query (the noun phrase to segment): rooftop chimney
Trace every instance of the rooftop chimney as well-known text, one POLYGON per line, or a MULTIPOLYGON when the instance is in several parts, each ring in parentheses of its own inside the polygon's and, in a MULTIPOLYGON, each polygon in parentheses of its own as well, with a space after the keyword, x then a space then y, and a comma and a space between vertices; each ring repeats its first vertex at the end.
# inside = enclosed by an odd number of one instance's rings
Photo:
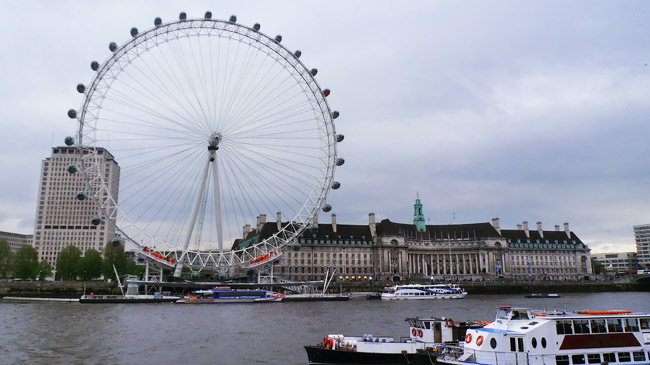
POLYGON ((528 222, 527 221, 523 221, 522 224, 523 224, 523 228, 527 237, 529 238, 530 236, 528 225, 528 222))
POLYGON ((517 228, 518 230, 522 230, 522 224, 517 224, 517 228))
POLYGON ((492 219, 492 224, 496 231, 500 234, 501 234, 500 223, 500 219, 497 217, 492 219))
POLYGON ((266 214, 259 214, 261 215, 257 217, 257 230, 258 232, 261 231, 262 227, 266 222, 266 214))
POLYGON ((375 213, 370 212, 372 213, 369 213, 369 227, 371 234, 373 238, 373 240, 376 235, 375 213))
POLYGON ((280 231, 282 227, 281 220, 281 212, 277 212, 276 215, 277 230, 280 231))
POLYGON ((564 224, 564 230, 567 235, 568 238, 571 238, 571 233, 569 228, 569 224, 570 223, 566 222, 564 224))
POLYGON ((318 214, 315 214, 314 217, 313 221, 313 225, 318 226, 318 214))
POLYGON ((243 238, 244 240, 251 231, 251 227, 250 224, 246 224, 248 225, 243 226, 243 238))
POLYGON ((542 222, 538 222, 536 223, 537 225, 537 230, 541 238, 543 238, 543 235, 542 222))
POLYGON ((337 233, 337 227, 336 214, 334 213, 332 213, 332 227, 333 233, 337 233))
POLYGON ((559 231, 558 232, 560 231, 560 226, 559 225, 555 225, 555 231, 559 231))

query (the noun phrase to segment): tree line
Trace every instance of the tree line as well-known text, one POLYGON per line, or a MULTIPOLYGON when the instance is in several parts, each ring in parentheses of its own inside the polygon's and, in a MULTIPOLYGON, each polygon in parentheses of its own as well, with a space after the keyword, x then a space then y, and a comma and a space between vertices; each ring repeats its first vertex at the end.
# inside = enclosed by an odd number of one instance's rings
MULTIPOLYGON (((88 249, 83 256, 81 250, 72 244, 59 252, 56 262, 56 280, 89 280, 101 278, 111 278, 115 276, 113 265, 120 275, 128 274, 141 275, 144 269, 133 261, 126 259, 123 245, 108 242, 103 251, 103 255, 95 249, 88 249)), ((6 240, 0 238, 0 278, 14 278, 43 280, 52 275, 53 269, 47 261, 38 262, 38 253, 34 247, 27 245, 21 247, 15 254, 11 252, 10 246, 6 240)))

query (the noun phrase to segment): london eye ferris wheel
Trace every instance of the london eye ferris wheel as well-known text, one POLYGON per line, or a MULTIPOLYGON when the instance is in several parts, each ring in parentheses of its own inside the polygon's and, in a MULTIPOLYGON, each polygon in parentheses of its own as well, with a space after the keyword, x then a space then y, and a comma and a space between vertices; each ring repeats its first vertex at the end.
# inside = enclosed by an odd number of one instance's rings
POLYGON ((344 137, 336 134, 334 122, 339 113, 331 110, 326 99, 331 91, 321 88, 315 78, 317 70, 308 68, 300 61, 301 51, 289 51, 282 43, 282 36, 270 37, 262 33, 259 23, 249 27, 238 23, 234 15, 228 21, 214 19, 208 11, 203 18, 191 19, 181 12, 178 20, 166 23, 156 17, 153 27, 142 32, 132 27, 130 40, 121 45, 110 43, 110 55, 103 63, 91 62, 91 69, 96 72, 91 83, 77 85, 77 90, 84 95, 81 109, 68 111, 70 117, 78 120, 76 139, 66 138, 66 144, 77 146, 79 154, 78 170, 83 176, 87 186, 76 198, 94 200, 99 208, 94 223, 101 219, 114 226, 118 235, 144 253, 177 270, 183 266, 223 268, 235 265, 254 266, 280 254, 281 249, 312 225, 319 210, 331 211, 326 199, 329 189, 341 186, 333 179, 335 167, 343 164, 343 159, 337 157, 336 146, 344 137), (280 218, 278 228, 271 236, 255 238, 238 249, 230 249, 235 242, 244 239, 243 227, 253 225, 261 214, 280 218), (119 193, 111 191, 99 154, 108 150, 120 166, 119 193))

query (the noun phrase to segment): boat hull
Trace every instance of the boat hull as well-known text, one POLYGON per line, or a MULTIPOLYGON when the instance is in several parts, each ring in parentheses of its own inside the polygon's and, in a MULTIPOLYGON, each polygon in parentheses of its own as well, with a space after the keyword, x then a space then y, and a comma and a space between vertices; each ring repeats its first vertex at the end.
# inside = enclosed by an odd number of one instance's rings
POLYGON ((92 297, 83 297, 79 299, 79 303, 91 304, 112 303, 172 303, 176 302, 179 298, 178 297, 164 298, 166 297, 154 298, 132 298, 116 296, 110 296, 112 297, 104 296, 96 296, 92 297))
POLYGON ((343 295, 303 295, 297 294, 299 295, 287 295, 281 298, 283 302, 298 302, 319 301, 349 301, 351 296, 343 295))
POLYGON ((382 300, 430 300, 453 299, 462 299, 468 294, 464 293, 462 294, 448 294, 450 295, 445 294, 424 296, 397 296, 390 294, 382 294, 381 297, 382 300))
POLYGON ((415 357, 415 353, 373 353, 342 350, 335 350, 324 347, 314 346, 305 346, 309 361, 312 364, 399 364, 411 364, 415 357))

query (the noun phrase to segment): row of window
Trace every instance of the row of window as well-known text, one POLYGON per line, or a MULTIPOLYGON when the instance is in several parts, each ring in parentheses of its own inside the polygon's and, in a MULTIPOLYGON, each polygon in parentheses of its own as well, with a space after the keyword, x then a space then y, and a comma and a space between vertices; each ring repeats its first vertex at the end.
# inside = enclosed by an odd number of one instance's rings
POLYGON ((587 319, 565 320, 558 320, 556 323, 556 328, 557 334, 578 334, 601 333, 639 332, 639 329, 646 330, 650 329, 650 318, 628 318, 620 319, 611 318, 607 319, 587 319))
POLYGON ((647 353, 641 351, 637 352, 622 352, 598 354, 579 354, 568 356, 570 355, 556 355, 556 365, 585 364, 602 364, 611 363, 620 362, 635 362, 646 361, 646 359, 650 359, 650 352, 647 353))

